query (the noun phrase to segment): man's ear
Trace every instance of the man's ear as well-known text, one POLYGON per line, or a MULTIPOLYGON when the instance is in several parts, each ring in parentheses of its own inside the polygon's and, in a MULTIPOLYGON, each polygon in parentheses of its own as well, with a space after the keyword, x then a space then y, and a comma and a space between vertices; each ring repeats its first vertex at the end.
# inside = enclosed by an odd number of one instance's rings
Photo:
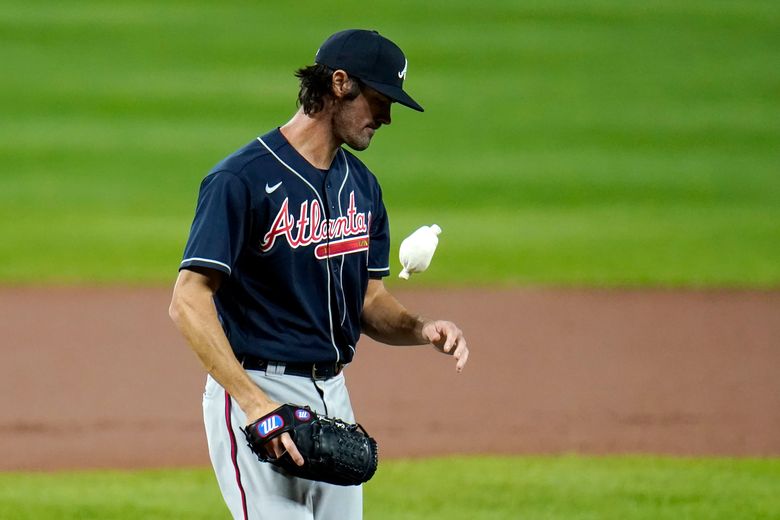
POLYGON ((344 70, 338 69, 332 74, 332 91, 335 98, 340 99, 348 95, 352 89, 352 83, 353 81, 344 70))

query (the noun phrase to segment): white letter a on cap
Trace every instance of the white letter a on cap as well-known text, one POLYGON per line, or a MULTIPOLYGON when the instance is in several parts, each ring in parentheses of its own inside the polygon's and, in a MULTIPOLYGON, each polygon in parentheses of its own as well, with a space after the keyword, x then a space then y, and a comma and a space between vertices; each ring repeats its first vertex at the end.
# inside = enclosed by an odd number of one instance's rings
POLYGON ((404 67, 398 74, 399 79, 405 79, 407 71, 408 65, 408 61, 409 60, 405 59, 405 63, 404 67))

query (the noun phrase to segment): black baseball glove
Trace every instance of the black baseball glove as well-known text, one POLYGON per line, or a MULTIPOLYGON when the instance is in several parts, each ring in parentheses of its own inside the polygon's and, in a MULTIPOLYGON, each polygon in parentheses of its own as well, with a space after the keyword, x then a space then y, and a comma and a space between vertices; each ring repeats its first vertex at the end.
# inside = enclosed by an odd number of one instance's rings
POLYGON ((258 419, 243 429, 250 448, 262 462, 269 462, 284 469, 288 473, 297 477, 340 485, 358 485, 367 481, 374 475, 378 464, 378 451, 376 441, 358 424, 349 424, 337 419, 320 416, 307 407, 284 404, 272 412, 258 419), (265 447, 269 441, 285 432, 289 433, 304 460, 304 466, 296 466, 288 452, 278 458, 269 457, 265 447))

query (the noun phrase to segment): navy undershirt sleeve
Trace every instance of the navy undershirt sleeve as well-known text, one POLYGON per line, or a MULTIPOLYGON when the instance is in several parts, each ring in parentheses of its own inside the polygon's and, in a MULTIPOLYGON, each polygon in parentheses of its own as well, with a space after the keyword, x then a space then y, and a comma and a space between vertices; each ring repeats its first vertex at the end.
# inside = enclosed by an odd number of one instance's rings
POLYGON ((216 269, 230 275, 243 246, 250 216, 250 198, 249 191, 243 180, 230 171, 218 171, 208 175, 201 184, 196 211, 180 269, 196 266, 216 269))

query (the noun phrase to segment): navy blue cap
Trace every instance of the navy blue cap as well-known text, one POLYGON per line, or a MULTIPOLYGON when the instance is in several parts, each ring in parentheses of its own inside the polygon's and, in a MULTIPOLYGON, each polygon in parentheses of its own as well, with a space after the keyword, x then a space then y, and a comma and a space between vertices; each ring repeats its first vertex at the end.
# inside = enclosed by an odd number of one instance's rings
POLYGON ((402 50, 394 43, 381 35, 376 31, 353 29, 339 32, 329 37, 318 50, 314 62, 335 69, 341 69, 383 94, 392 100, 423 113, 424 109, 402 89, 407 72, 408 62, 402 50))

